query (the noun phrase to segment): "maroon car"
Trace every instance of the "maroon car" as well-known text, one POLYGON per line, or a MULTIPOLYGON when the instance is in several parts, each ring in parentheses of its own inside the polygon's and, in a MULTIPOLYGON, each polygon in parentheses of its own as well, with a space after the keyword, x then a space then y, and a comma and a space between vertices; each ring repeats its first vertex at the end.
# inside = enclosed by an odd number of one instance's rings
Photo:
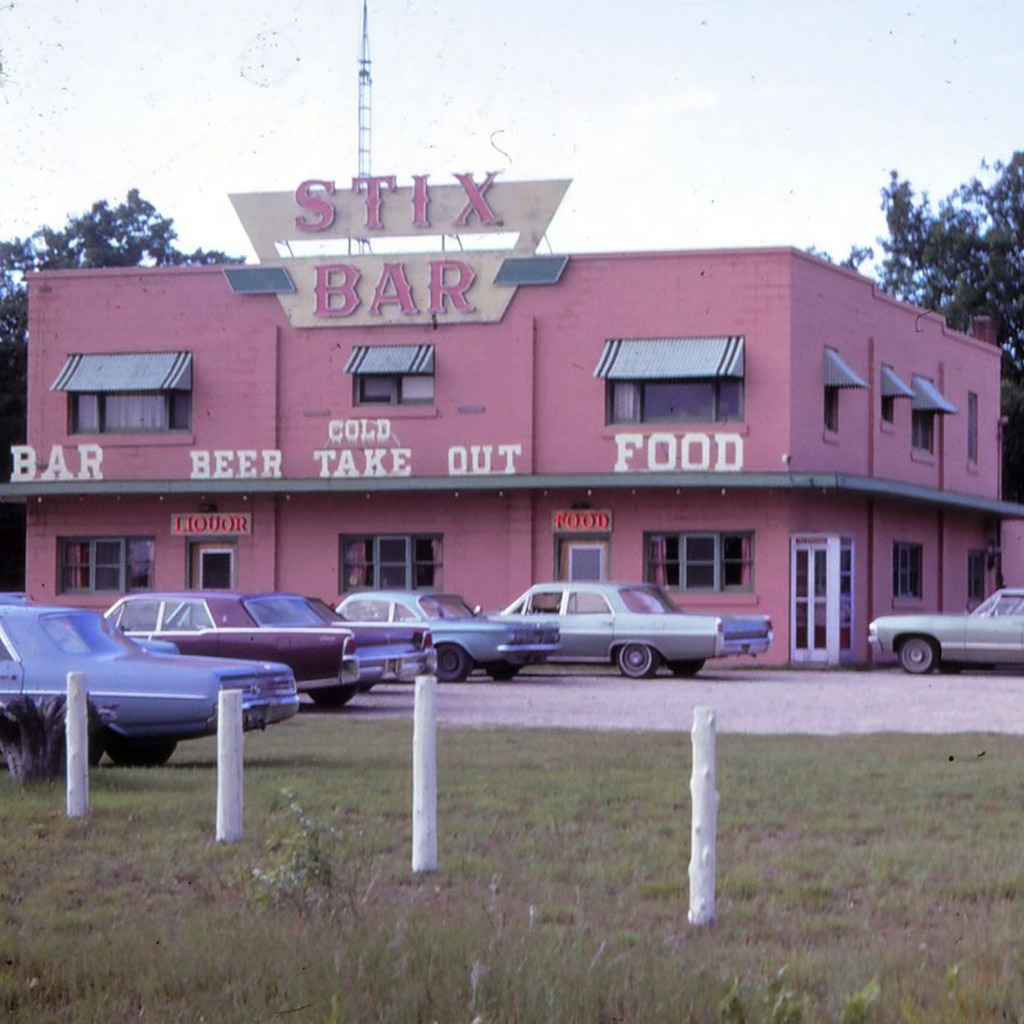
POLYGON ((219 590, 131 594, 120 599, 104 614, 121 631, 135 640, 163 640, 173 642, 181 653, 276 661, 288 665, 294 673, 298 690, 307 693, 317 704, 338 705, 347 703, 355 694, 381 680, 413 680, 417 675, 432 673, 436 665, 429 629, 351 629, 321 602, 297 594, 277 593, 246 594, 219 590))

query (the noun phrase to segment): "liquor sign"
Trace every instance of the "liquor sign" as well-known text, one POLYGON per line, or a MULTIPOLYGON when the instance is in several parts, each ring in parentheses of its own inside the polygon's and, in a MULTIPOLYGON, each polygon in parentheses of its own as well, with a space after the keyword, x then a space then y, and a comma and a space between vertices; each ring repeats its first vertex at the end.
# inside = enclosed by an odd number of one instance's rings
POLYGON ((500 321, 517 287, 494 282, 507 256, 533 256, 569 185, 569 181, 499 182, 495 171, 478 180, 471 174, 454 174, 457 184, 431 185, 427 175, 413 175, 411 185, 400 185, 395 175, 355 177, 350 188, 327 178, 301 182, 294 192, 232 194, 231 201, 262 266, 285 268, 295 291, 278 291, 278 298, 294 327, 373 326, 383 324, 425 324, 500 321), (516 235, 510 248, 442 251, 442 239, 451 235, 516 235), (437 252, 423 253, 421 242, 437 238, 437 252), (314 243, 317 255, 302 254, 314 243))
POLYGON ((176 514, 171 516, 171 534, 179 536, 226 536, 249 535, 251 531, 251 513, 200 512, 176 514))
POLYGON ((603 534, 612 532, 612 510, 572 509, 566 510, 556 510, 553 514, 553 529, 555 533, 568 532, 579 534, 597 533, 603 534))

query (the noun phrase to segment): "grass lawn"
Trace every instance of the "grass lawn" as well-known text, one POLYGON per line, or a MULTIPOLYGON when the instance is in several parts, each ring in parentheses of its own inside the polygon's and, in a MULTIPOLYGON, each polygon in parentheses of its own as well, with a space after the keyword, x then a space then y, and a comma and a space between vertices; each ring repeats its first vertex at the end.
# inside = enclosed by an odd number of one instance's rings
POLYGON ((0 1019, 8 1023, 327 1022, 594 1024, 621 1022, 999 1022, 1024 1020, 1024 739, 1002 736, 718 737, 717 922, 701 929, 687 925, 690 828, 690 735, 442 728, 438 740, 438 872, 411 873, 411 722, 360 722, 343 715, 306 714, 246 740, 244 837, 233 845, 215 843, 216 740, 185 743, 163 769, 95 768, 87 820, 66 820, 64 783, 24 785, 0 777, 0 1019))

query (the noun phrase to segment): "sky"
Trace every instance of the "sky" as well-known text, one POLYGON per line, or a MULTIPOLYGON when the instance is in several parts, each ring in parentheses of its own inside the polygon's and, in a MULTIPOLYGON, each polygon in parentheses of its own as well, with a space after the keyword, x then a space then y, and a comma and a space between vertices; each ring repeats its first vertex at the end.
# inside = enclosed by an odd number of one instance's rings
MULTIPOLYGON (((880 198, 893 170, 936 203, 971 178, 992 179, 984 167, 1024 149, 1020 104, 1024 91, 1024 6, 1017 0, 480 0, 368 0, 373 113, 370 169, 408 186, 414 173, 448 184, 453 173, 501 171, 502 180, 573 179, 547 234, 546 251, 565 253, 787 246, 827 251, 837 260, 886 233, 880 198)), ((347 188, 358 169, 358 77, 363 0, 0 0, 0 241, 25 236, 45 225, 58 228, 102 199, 119 204, 133 187, 175 225, 181 250, 216 249, 255 260, 228 198, 232 192, 291 191, 306 178, 329 179, 347 188)))

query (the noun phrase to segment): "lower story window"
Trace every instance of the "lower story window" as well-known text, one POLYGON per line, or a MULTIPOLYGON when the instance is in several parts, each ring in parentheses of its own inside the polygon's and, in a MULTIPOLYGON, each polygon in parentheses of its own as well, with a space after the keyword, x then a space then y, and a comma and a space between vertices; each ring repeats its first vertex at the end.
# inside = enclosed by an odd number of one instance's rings
POLYGON ((986 554, 984 550, 975 549, 968 552, 967 573, 967 598, 972 604, 978 603, 985 598, 985 570, 986 554))
POLYGON ((645 579, 649 582, 686 591, 709 591, 748 590, 752 588, 753 554, 753 533, 685 533, 681 534, 648 534, 646 538, 645 579))
POLYGON ((893 598, 922 598, 922 546, 919 544, 896 541, 893 546, 893 598))
POLYGON ((394 535, 344 536, 340 537, 340 558, 341 576, 339 592, 374 588, 421 589, 442 587, 443 571, 443 538, 438 535, 394 535))
POLYGON ((117 593, 152 589, 154 584, 155 539, 141 537, 105 538, 63 538, 59 540, 59 589, 61 593, 117 593))

